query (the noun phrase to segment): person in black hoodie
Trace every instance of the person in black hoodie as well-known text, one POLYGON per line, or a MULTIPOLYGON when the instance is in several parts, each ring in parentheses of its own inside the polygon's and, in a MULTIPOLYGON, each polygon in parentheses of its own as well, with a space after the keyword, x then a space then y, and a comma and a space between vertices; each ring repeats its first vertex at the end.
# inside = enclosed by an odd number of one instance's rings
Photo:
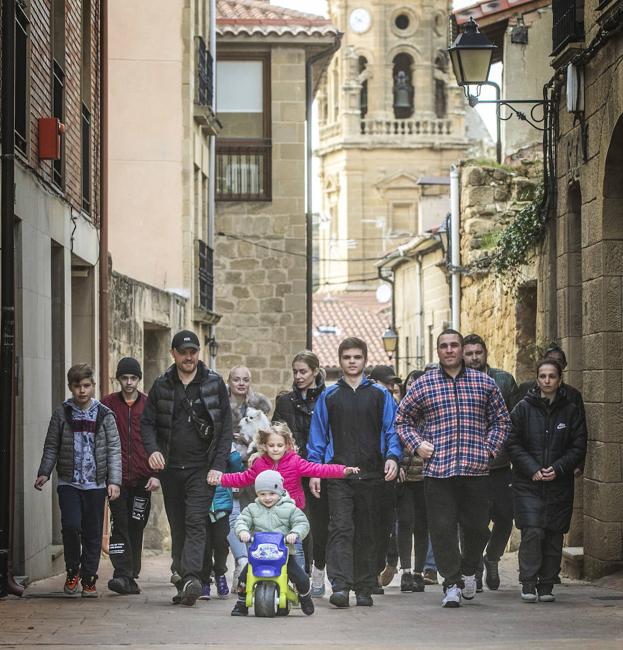
POLYGON ((550 602, 554 601, 553 584, 558 584, 564 534, 569 530, 573 507, 574 489, 574 470, 583 463, 586 452, 586 430, 584 418, 578 407, 569 398, 562 383, 562 366, 552 358, 540 361, 537 366, 537 383, 511 413, 512 431, 507 443, 507 449, 513 465, 513 484, 515 519, 517 527, 521 529, 521 540, 519 552, 519 578, 522 585, 521 599, 525 602, 550 602))
POLYGON ((199 360, 199 340, 195 333, 183 329, 173 337, 171 351, 174 363, 165 373, 156 379, 148 395, 141 421, 141 433, 150 468, 160 473, 165 508, 171 531, 173 568, 183 579, 177 583, 178 592, 172 602, 192 607, 202 592, 201 578, 206 537, 206 525, 214 489, 206 480, 217 481, 226 469, 232 445, 232 416, 228 393, 223 379, 199 360))
MULTIPOLYGON (((296 354, 292 362, 293 382, 292 390, 277 397, 275 409, 272 419, 273 422, 285 422, 293 433, 299 453, 303 459, 307 457, 307 444, 313 411, 316 401, 325 388, 324 375, 318 357, 308 349, 296 354)), ((326 545, 328 532, 329 514, 327 491, 322 489, 319 496, 312 494, 309 489, 309 479, 304 479, 303 484, 306 500, 306 510, 310 520, 311 534, 303 542, 307 564, 311 565, 313 559, 312 582, 312 597, 322 597, 325 592, 326 545)))

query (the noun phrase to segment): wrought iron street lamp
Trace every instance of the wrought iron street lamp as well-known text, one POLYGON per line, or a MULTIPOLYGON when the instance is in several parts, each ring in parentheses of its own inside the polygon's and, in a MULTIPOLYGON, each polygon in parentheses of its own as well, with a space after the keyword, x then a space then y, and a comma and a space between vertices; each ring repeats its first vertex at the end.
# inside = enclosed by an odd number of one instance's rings
POLYGON ((387 354, 390 361, 396 352, 398 343, 398 335, 394 328, 390 325, 382 335, 382 341, 384 349, 387 354))
POLYGON ((544 131, 543 122, 547 125, 546 121, 551 104, 550 100, 540 99, 501 99, 500 87, 494 82, 488 80, 493 53, 496 48, 478 28, 476 21, 471 16, 469 21, 448 50, 452 63, 454 72, 459 86, 464 88, 464 92, 470 106, 474 107, 478 104, 496 104, 497 132, 496 151, 498 164, 502 162, 501 139, 501 120, 509 120, 514 112, 518 119, 526 122, 540 131, 544 131), (496 92, 496 100, 479 100, 482 85, 492 86, 496 92), (528 113, 518 109, 515 105, 528 105, 532 107, 528 113), (502 116, 501 110, 502 106, 507 107, 513 113, 502 116), (470 86, 477 86, 476 95, 470 93, 470 86))

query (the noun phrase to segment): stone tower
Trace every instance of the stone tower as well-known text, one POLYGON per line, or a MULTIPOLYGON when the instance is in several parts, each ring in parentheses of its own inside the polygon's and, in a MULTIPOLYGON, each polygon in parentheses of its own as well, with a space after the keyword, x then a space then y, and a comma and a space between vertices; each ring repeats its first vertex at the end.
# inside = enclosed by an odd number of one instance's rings
POLYGON ((318 96, 319 126, 319 144, 315 154, 319 157, 321 193, 318 224, 319 262, 317 273, 320 289, 368 289, 373 286, 365 281, 375 276, 375 261, 415 235, 439 224, 448 210, 448 178, 450 164, 465 155, 468 143, 465 133, 463 96, 452 75, 446 50, 449 7, 448 0, 424 0, 406 3, 402 0, 329 0, 330 19, 344 34, 342 46, 329 67, 318 96))

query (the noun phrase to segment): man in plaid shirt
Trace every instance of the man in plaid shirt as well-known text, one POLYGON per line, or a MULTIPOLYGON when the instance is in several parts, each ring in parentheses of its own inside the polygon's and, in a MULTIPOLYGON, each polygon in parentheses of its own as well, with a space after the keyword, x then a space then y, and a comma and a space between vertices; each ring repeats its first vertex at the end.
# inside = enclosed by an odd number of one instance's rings
POLYGON ((425 494, 428 523, 434 554, 439 571, 444 578, 444 607, 459 607, 462 598, 472 599, 476 592, 475 572, 489 536, 489 508, 488 485, 489 460, 500 452, 510 432, 510 417, 499 389, 492 378, 484 373, 467 368, 463 365, 463 338, 459 332, 447 328, 439 336, 436 344, 440 367, 426 373, 415 381, 398 408, 395 428, 407 452, 416 453, 424 460, 425 494), (464 548, 460 551, 457 530, 459 523, 464 533, 464 548))

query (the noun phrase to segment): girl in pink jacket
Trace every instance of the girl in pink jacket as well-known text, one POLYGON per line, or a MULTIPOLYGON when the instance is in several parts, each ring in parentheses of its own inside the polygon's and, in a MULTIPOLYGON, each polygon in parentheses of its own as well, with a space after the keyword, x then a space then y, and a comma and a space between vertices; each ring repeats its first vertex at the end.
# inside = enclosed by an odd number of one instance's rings
POLYGON ((303 510, 305 506, 305 497, 301 481, 302 476, 329 479, 339 479, 359 472, 359 468, 335 464, 320 464, 306 461, 297 454, 293 435, 286 423, 275 423, 268 429, 259 431, 257 437, 257 445, 260 455, 248 470, 238 473, 222 474, 219 484, 224 487, 239 488, 253 485, 258 474, 266 470, 276 470, 283 478, 284 488, 295 502, 296 506, 303 510))

